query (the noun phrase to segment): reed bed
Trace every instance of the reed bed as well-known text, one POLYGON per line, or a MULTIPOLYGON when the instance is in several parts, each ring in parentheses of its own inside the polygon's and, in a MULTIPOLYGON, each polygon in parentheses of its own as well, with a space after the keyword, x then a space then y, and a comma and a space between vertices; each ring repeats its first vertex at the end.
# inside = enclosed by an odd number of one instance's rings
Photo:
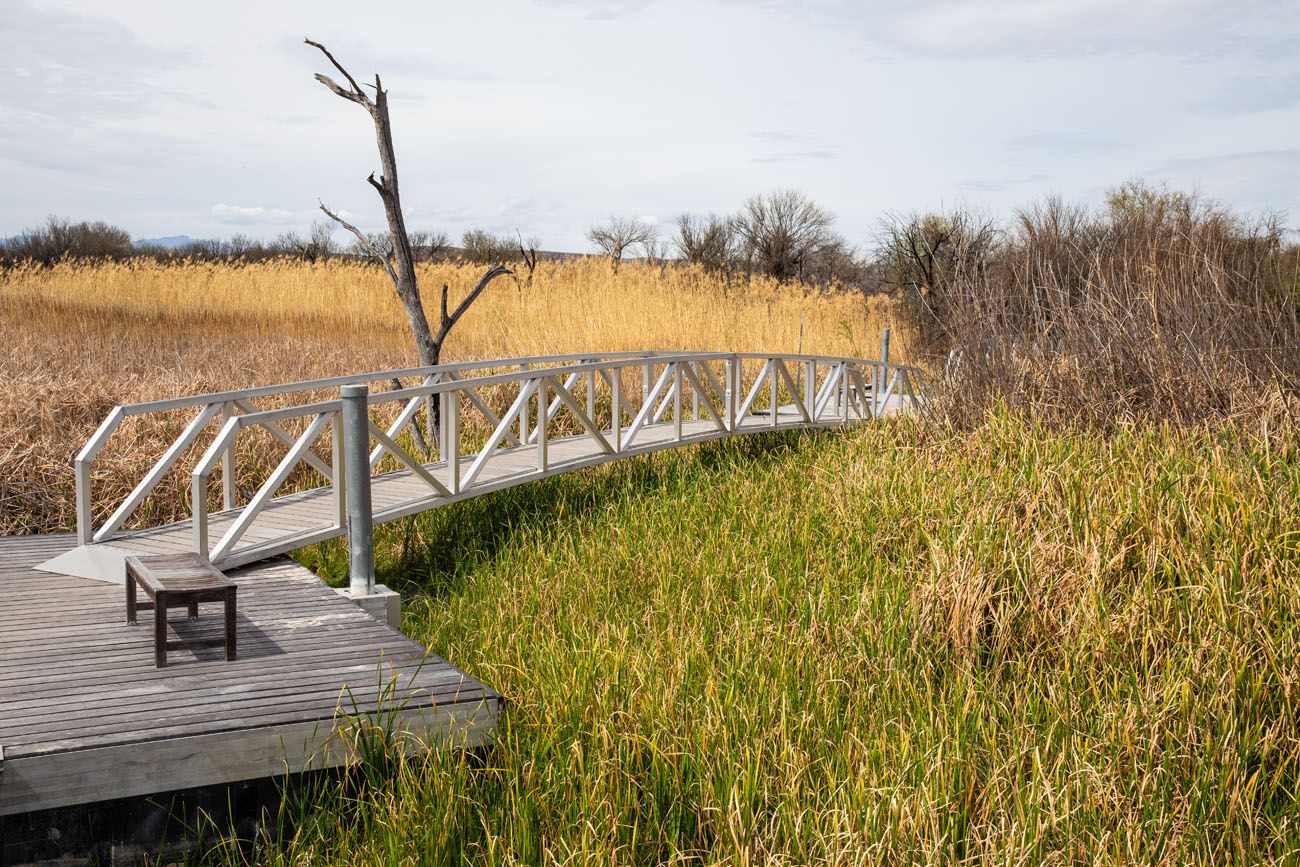
MULTIPOLYGON (((1021 211, 996 244, 962 247, 960 241, 916 298, 919 325, 927 347, 949 353, 943 415, 979 424, 988 410, 999 403, 1054 424, 1103 428, 1134 421, 1197 424, 1227 419, 1249 422, 1262 417, 1300 422, 1300 248, 1278 219, 1249 217, 1194 195, 1130 183, 1112 192, 1106 209, 1097 210, 1050 198, 1021 211)), ((955 225, 969 226, 969 217, 957 219, 955 225)))
MULTIPOLYGON (((115 404, 413 365, 417 362, 397 299, 379 269, 347 259, 310 263, 287 259, 242 265, 201 262, 167 263, 143 259, 120 262, 61 262, 51 267, 21 266, 0 273, 0 379, 0 534, 69 529, 73 522, 72 457, 115 404)), ((690 268, 626 263, 615 273, 603 259, 540 263, 531 281, 503 280, 486 292, 457 327, 445 348, 446 361, 534 354, 650 348, 738 351, 799 348, 829 354, 870 354, 895 307, 888 299, 782 285, 763 278, 729 278, 690 268)), ((125 495, 189 420, 183 412, 165 418, 133 421, 97 467, 96 488, 103 506, 125 495)), ((482 267, 455 263, 421 265, 426 304, 436 304, 440 286, 448 284, 453 304, 476 281, 482 267)), ((174 472, 139 517, 184 518, 186 483, 174 472)), ((240 483, 254 488, 283 451, 269 439, 240 457, 247 473, 240 483)), ((905 352, 907 335, 900 333, 896 352, 905 352)))
MULTIPOLYGON (((849 354, 876 346, 874 314, 887 312, 888 300, 865 301, 859 293, 782 284, 765 277, 726 277, 691 266, 651 266, 633 261, 614 271, 605 259, 583 258, 540 262, 531 280, 502 280, 477 301, 472 313, 458 326, 449 349, 459 359, 644 348, 749 351, 810 349, 829 354, 849 354)), ((382 271, 368 263, 336 258, 315 263, 284 259, 243 265, 201 261, 174 263, 137 259, 120 262, 62 262, 51 267, 23 266, 0 273, 0 300, 12 316, 39 316, 61 312, 104 322, 156 323, 200 332, 212 330, 256 337, 304 336, 315 341, 349 343, 358 335, 407 355, 409 343, 404 313, 382 271)), ((484 267, 457 262, 420 264, 419 269, 426 305, 435 310, 441 285, 449 285, 453 302, 473 285, 484 267)))

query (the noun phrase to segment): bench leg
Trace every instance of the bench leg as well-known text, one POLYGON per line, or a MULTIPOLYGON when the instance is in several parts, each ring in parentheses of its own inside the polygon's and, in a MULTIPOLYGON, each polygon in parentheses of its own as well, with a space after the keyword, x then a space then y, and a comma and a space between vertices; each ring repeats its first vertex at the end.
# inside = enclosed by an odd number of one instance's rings
POLYGON ((155 596, 154 619, 155 659, 157 668, 166 667, 167 614, 168 610, 166 593, 160 590, 155 596))
POLYGON ((195 600, 188 603, 188 617, 191 622, 198 620, 198 604, 195 600))
POLYGON ((136 624, 137 620, 137 602, 135 580, 129 573, 126 577, 126 592, 127 624, 136 624))
POLYGON ((226 660, 230 661, 236 659, 236 588, 229 588, 226 593, 224 603, 226 660))

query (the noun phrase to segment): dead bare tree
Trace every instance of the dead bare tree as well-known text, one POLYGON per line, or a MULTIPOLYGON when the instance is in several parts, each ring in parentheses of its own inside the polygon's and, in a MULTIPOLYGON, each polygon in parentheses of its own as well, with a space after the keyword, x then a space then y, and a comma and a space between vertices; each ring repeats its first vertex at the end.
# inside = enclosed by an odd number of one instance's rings
POLYGON ((379 178, 372 171, 366 180, 377 192, 382 202, 389 229, 387 246, 378 244, 322 202, 319 207, 330 218, 356 237, 359 248, 383 266, 405 309, 421 365, 430 366, 438 364, 444 340, 459 320, 494 279, 513 273, 498 260, 480 278, 475 286, 453 310, 449 310, 447 284, 442 287, 439 328, 436 334, 432 332, 422 304, 411 241, 406 228, 400 200, 398 178, 387 96, 377 73, 370 88, 375 92, 373 98, 365 92, 353 77, 321 43, 306 39, 305 43, 318 49, 347 82, 346 89, 327 75, 316 73, 315 78, 337 96, 362 106, 371 117, 374 124, 381 166, 379 178))
POLYGON ((606 223, 592 226, 585 237, 595 246, 611 257, 616 272, 625 253, 634 246, 651 244, 658 238, 658 228, 652 224, 636 218, 611 216, 606 223))

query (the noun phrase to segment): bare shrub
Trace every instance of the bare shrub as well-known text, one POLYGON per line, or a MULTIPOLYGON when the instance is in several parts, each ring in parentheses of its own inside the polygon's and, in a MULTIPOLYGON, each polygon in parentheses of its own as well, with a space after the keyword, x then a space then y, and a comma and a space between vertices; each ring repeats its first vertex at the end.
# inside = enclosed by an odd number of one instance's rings
POLYGON ((327 259, 339 251, 339 247, 333 238, 335 226, 327 221, 317 220, 312 223, 309 234, 308 245, 305 252, 308 259, 312 261, 327 259))
POLYGON ((942 304, 928 304, 916 323, 926 347, 952 352, 944 406, 948 418, 972 421, 1000 402, 1051 421, 1104 426, 1139 419, 1164 419, 1183 424, 1230 417, 1284 414, 1295 418, 1300 385, 1300 319, 1297 314, 1298 258, 1276 218, 1247 218, 1193 195, 1131 182, 1113 191, 1104 209, 1090 210, 1051 197, 1021 211, 1003 243, 976 268, 957 267, 942 283, 942 304))
POLYGON ((800 192, 793 190, 783 190, 768 194, 751 197, 733 220, 733 226, 746 258, 754 270, 780 280, 804 279, 806 267, 815 255, 841 240, 833 232, 834 216, 800 192))
POLYGON ((840 235, 831 233, 820 247, 810 255, 804 263, 800 277, 805 282, 823 287, 834 286, 857 286, 865 288, 870 281, 869 267, 852 245, 840 235))
POLYGON ((730 219, 713 213, 701 219, 688 214, 682 214, 678 219, 676 236, 674 244, 680 258, 691 264, 699 265, 707 270, 720 271, 730 267, 736 255, 736 242, 734 228, 730 219))
POLYGON ((651 223, 638 218, 611 216, 607 222, 592 226, 585 236, 595 246, 611 258, 616 271, 626 252, 639 245, 651 255, 657 250, 658 228, 651 223))
POLYGON ((466 230, 462 237, 462 254, 466 261, 479 264, 486 264, 511 261, 518 255, 518 247, 515 238, 504 234, 495 234, 480 228, 466 230))
POLYGON ((49 265, 61 259, 115 259, 129 257, 133 252, 131 235, 125 230, 101 221, 89 222, 73 222, 65 218, 50 215, 44 224, 28 228, 21 234, 4 242, 3 247, 4 258, 13 262, 29 261, 49 265))
POLYGON ((410 230, 408 234, 413 254, 419 261, 433 261, 445 255, 450 249, 450 237, 445 231, 437 230, 410 230))

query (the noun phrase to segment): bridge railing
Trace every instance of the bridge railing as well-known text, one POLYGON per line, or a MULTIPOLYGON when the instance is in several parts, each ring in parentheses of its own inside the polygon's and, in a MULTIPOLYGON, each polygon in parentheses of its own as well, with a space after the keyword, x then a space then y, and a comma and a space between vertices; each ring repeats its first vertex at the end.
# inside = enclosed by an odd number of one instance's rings
POLYGON ((369 393, 370 467, 372 475, 404 470, 424 482, 428 496, 396 505, 375 504, 376 521, 429 508, 430 501, 459 499, 507 483, 487 472, 494 458, 506 450, 532 448, 533 478, 551 472, 551 441, 589 441, 595 462, 614 456, 770 427, 811 427, 865 421, 894 406, 915 405, 923 399, 924 376, 917 368, 872 360, 798 354, 635 352, 500 359, 372 373, 119 406, 111 412, 76 458, 78 533, 82 543, 107 542, 142 525, 137 511, 166 475, 189 468, 193 549, 219 563, 264 544, 244 539, 251 525, 274 503, 305 495, 303 490, 280 493, 296 470, 306 466, 323 480, 313 491, 318 499, 327 488, 334 502, 331 521, 306 533, 303 544, 343 533, 347 489, 342 470, 342 400, 318 397, 343 385, 402 386, 369 393), (93 477, 95 460, 127 417, 195 409, 190 422, 98 527, 94 525, 93 477), (254 430, 268 434, 286 448, 281 460, 253 492, 240 492, 237 446, 254 430), (212 512, 208 488, 220 476, 220 509, 212 512), (187 464, 197 442, 212 437, 195 463, 187 464), (285 405, 263 409, 254 404, 258 399, 273 399, 285 405), (224 516, 218 538, 211 538, 215 516, 224 516))

